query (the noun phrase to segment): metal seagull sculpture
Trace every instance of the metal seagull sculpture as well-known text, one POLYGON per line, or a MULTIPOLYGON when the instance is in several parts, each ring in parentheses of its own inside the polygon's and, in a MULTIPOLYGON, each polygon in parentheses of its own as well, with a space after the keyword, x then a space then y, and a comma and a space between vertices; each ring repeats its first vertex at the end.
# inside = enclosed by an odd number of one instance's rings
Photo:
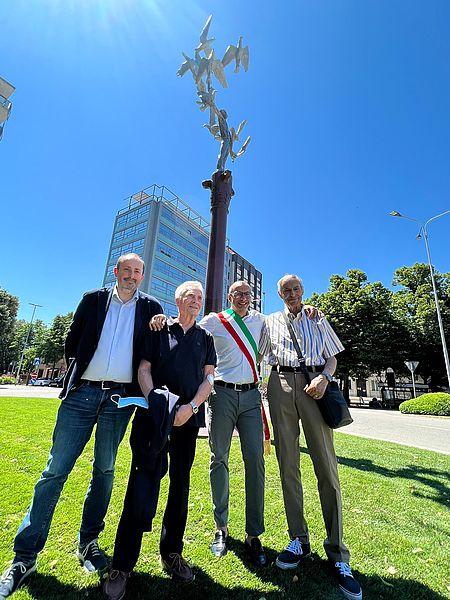
POLYGON ((235 59, 235 68, 234 72, 238 74, 240 67, 241 63, 246 73, 248 69, 249 59, 249 51, 248 46, 244 47, 242 45, 243 38, 244 37, 240 36, 237 46, 233 45, 229 45, 226 51, 222 60, 222 63, 224 67, 235 59))

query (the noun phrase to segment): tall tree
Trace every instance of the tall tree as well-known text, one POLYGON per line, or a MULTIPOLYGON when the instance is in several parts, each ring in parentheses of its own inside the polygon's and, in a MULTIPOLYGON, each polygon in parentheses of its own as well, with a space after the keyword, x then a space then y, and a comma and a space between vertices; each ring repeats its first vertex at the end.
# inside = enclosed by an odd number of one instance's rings
POLYGON ((366 378, 371 374, 378 373, 390 366, 405 371, 403 361, 408 352, 410 338, 408 331, 392 311, 392 292, 380 283, 367 283, 367 275, 361 270, 353 269, 348 271, 346 277, 335 275, 331 276, 329 290, 322 294, 315 294, 310 298, 311 303, 319 307, 326 315, 345 347, 345 351, 338 357, 338 375, 344 383, 344 391, 348 398, 349 377, 366 378))
POLYGON ((10 347, 14 333, 14 329, 19 303, 18 298, 10 294, 5 290, 0 287, 0 373, 3 373, 7 371, 10 363, 13 359, 10 347))
MULTIPOLYGON (((396 316, 410 332, 411 338, 411 358, 419 361, 417 371, 433 389, 446 385, 445 366, 442 346, 430 273, 428 265, 421 263, 417 263, 410 267, 402 267, 396 270, 393 279, 393 285, 401 288, 393 294, 393 308, 396 316)), ((450 273, 443 273, 435 272, 435 281, 439 305, 445 332, 447 332, 447 343, 449 343, 448 334, 450 330, 450 273)))
POLYGON ((67 315, 56 315, 51 326, 48 330, 43 351, 43 357, 46 363, 52 364, 54 369, 55 365, 60 359, 64 357, 64 344, 67 333, 73 318, 73 312, 69 312, 67 315))

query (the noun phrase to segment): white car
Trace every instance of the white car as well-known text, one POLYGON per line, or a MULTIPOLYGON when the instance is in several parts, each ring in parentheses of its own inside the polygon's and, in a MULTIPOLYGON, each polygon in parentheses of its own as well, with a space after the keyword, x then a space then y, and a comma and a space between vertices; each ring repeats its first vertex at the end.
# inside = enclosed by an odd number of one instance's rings
POLYGON ((47 378, 39 378, 35 380, 33 385, 36 386, 47 386, 50 382, 51 380, 47 378))

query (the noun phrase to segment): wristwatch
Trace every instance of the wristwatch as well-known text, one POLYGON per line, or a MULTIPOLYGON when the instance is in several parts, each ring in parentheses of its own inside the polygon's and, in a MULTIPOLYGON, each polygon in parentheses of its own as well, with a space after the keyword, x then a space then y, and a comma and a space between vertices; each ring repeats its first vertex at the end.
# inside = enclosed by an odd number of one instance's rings
POLYGON ((328 382, 332 382, 333 380, 333 376, 328 373, 324 372, 320 373, 326 378, 328 382))
POLYGON ((193 414, 197 414, 199 411, 199 407, 194 403, 196 402, 190 401, 189 403, 192 409, 193 413, 193 414))

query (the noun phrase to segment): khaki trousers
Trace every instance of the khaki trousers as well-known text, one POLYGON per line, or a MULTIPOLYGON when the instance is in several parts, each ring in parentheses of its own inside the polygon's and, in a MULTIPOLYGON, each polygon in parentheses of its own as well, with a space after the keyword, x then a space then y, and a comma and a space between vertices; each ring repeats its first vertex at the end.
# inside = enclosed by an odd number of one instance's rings
POLYGON ((324 422, 316 402, 302 390, 307 383, 302 373, 279 373, 272 370, 268 384, 268 398, 271 418, 274 431, 274 439, 281 480, 285 510, 291 538, 298 537, 302 543, 309 542, 309 532, 304 516, 303 491, 300 472, 299 421, 301 421, 306 442, 312 461, 318 484, 318 488, 327 537, 324 542, 324 549, 329 559, 333 561, 349 562, 349 551, 343 542, 342 506, 340 486, 333 440, 333 432, 324 422))

